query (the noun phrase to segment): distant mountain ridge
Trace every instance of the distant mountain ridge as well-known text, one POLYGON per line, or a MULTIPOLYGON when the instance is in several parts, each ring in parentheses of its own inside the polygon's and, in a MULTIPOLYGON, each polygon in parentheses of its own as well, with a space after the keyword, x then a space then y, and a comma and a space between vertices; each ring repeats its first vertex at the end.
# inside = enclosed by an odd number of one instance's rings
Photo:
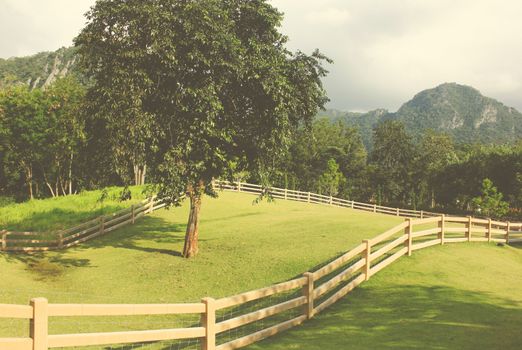
POLYGON ((404 123, 410 135, 416 136, 428 129, 448 133, 459 143, 508 143, 518 141, 522 136, 522 114, 512 107, 508 107, 496 100, 482 95, 479 91, 472 87, 453 83, 444 83, 434 88, 421 91, 410 100, 401 106, 397 112, 391 113, 384 109, 380 109, 364 113, 341 112, 329 110, 319 113, 319 116, 325 116, 332 120, 340 120, 349 125, 358 127, 367 148, 371 148, 373 127, 378 123, 385 120, 398 120, 404 123))
POLYGON ((74 47, 68 48, 61 48, 53 52, 42 52, 31 56, 23 57, 16 57, 5 59, 0 59, 0 88, 11 85, 18 85, 23 84, 33 88, 40 87, 46 87, 58 78, 63 77, 69 74, 77 74, 76 69, 76 51, 74 47))
MULTIPOLYGON (((472 87, 453 83, 444 83, 434 88, 421 91, 410 100, 401 106, 397 112, 392 113, 385 109, 378 109, 367 112, 350 112, 331 109, 319 113, 318 117, 326 117, 333 121, 340 121, 359 128, 364 143, 367 148, 371 148, 373 127, 379 122, 390 119, 402 121, 411 135, 415 136, 427 129, 448 133, 453 136, 456 142, 468 143, 472 142, 491 143, 500 143, 513 142, 521 138, 522 132, 522 114, 514 108, 508 107, 496 100, 482 95, 479 91, 472 87)), ((61 48, 53 52, 43 52, 31 56, 0 59, 0 88, 11 85, 23 84, 32 88, 41 87, 46 87, 58 78, 73 74, 82 79, 77 69, 76 48, 61 48)))

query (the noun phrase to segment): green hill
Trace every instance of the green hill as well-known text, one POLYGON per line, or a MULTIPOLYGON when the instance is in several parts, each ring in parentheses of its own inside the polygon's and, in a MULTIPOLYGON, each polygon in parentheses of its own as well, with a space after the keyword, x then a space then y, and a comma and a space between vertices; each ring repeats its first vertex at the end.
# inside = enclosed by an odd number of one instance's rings
POLYGON ((326 349, 356 349, 360 350, 379 349, 494 349, 515 350, 521 347, 520 328, 522 324, 522 290, 519 285, 522 274, 522 249, 510 247, 497 247, 486 244, 473 243, 438 246, 415 252, 411 257, 403 258, 381 272, 326 311, 318 315, 298 328, 293 329, 247 348, 251 350, 272 350, 295 349, 319 350, 326 349))
POLYGON ((426 129, 430 129, 441 132, 445 132, 453 136, 457 143, 508 143, 517 141, 522 133, 522 114, 514 108, 508 107, 496 100, 482 95, 479 91, 471 87, 454 83, 445 83, 434 88, 422 91, 417 94, 409 101, 402 105, 398 111, 394 113, 381 109, 364 113, 336 112, 331 110, 319 113, 319 115, 335 116, 334 120, 341 120, 360 129, 366 147, 371 149, 372 132, 373 126, 382 121, 390 119, 402 121, 406 126, 411 135, 417 136, 426 129))
POLYGON ((61 48, 53 52, 42 52, 31 56, 23 57, 16 57, 5 59, 0 59, 0 88, 10 85, 17 84, 26 84, 32 88, 39 87, 44 87, 52 83, 56 79, 71 74, 77 74, 76 67, 75 48, 72 47, 68 48, 61 48))

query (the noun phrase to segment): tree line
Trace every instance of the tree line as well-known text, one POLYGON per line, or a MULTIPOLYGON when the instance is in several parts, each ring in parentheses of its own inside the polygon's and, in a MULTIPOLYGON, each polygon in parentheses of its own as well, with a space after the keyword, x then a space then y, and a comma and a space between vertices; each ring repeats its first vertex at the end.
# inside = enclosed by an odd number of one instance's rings
MULTIPOLYGON (((504 145, 456 144, 449 135, 428 130, 417 136, 409 135, 403 124, 397 121, 380 122, 374 129, 372 151, 368 153, 356 128, 345 125, 342 121, 332 122, 326 118, 318 118, 308 127, 300 126, 290 141, 288 152, 275 164, 267 183, 292 189, 302 190, 376 204, 458 213, 492 214, 496 216, 519 216, 522 205, 522 142, 504 145), (501 196, 494 204, 484 202, 486 196, 490 201, 501 196)), ((47 89, 30 89, 24 86, 9 87, 0 91, 0 189, 4 197, 13 197, 17 200, 52 197, 74 194, 86 189, 94 189, 112 185, 143 185, 147 178, 146 135, 137 134, 140 129, 128 130, 128 141, 115 140, 103 119, 90 117, 86 92, 89 86, 71 77, 58 80, 47 89)), ((264 180, 257 175, 242 168, 238 161, 230 172, 231 179, 258 182, 264 180)))

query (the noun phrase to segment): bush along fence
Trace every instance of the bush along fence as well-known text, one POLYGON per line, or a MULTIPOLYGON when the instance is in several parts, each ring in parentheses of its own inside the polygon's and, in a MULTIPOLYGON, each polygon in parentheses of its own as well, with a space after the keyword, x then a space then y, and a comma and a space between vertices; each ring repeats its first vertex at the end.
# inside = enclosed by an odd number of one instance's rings
POLYGON ((202 350, 231 350, 246 346, 296 326, 320 313, 386 267, 403 256, 410 256, 414 251, 436 245, 463 242, 501 242, 522 241, 522 223, 513 223, 463 217, 450 217, 442 216, 419 219, 408 218, 402 223, 375 237, 365 240, 359 245, 312 272, 306 272, 300 277, 268 287, 218 299, 204 298, 198 303, 172 304, 140 304, 136 305, 114 304, 97 305, 93 304, 52 304, 43 298, 32 299, 29 305, 16 305, 0 304, 0 317, 30 320, 30 336, 25 338, 0 338, 0 350, 45 350, 53 348, 78 347, 142 343, 193 339, 200 344, 202 350), (112 332, 65 334, 49 334, 49 326, 55 317, 70 317, 79 318, 93 316, 182 315, 191 314, 199 318, 200 322, 189 327, 181 328, 112 332), (247 330, 237 336, 239 329, 247 330))
POLYGON ((73 227, 57 232, 13 232, 5 230, 0 230, 0 250, 3 251, 25 252, 64 249, 74 246, 117 229, 128 224, 132 224, 141 217, 165 206, 162 201, 152 197, 128 208, 116 212, 111 214, 101 216, 73 227))

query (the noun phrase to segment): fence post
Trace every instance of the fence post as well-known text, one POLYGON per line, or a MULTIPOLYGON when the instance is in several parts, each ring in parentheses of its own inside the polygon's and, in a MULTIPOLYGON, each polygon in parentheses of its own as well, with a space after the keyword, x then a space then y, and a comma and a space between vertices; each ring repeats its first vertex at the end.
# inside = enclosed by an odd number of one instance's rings
POLYGON ((131 207, 131 219, 132 217, 131 221, 133 225, 135 222, 135 207, 133 204, 131 207))
POLYGON ((488 220, 488 224, 487 237, 489 243, 491 241, 492 229, 492 220, 490 217, 488 220))
POLYGON ((441 231, 438 238, 439 238, 441 242, 441 243, 439 244, 444 245, 445 241, 445 216, 446 215, 442 214, 438 225, 441 230, 441 231))
POLYGON ((150 199, 150 201, 148 213, 152 213, 153 211, 154 203, 154 199, 155 199, 153 195, 150 199))
POLYGON ((48 303, 47 299, 43 298, 35 298, 30 300, 30 304, 33 309, 33 317, 30 322, 30 337, 32 338, 33 344, 32 350, 48 350, 48 303))
POLYGON ((239 180, 237 183, 237 191, 240 192, 241 192, 241 183, 239 180))
POLYGON ((472 241, 471 240, 472 232, 472 217, 470 216, 468 216, 468 221, 467 226, 468 230, 467 234, 468 242, 472 241))
POLYGON ((354 209, 354 202, 352 199, 351 204, 351 209, 354 209))
POLYGON ((506 233, 505 239, 506 237, 506 244, 509 244, 509 239, 510 227, 510 223, 508 220, 507 224, 506 233))
POLYGON ((329 205, 332 205, 333 203, 333 198, 334 197, 330 196, 329 203, 329 205))
POLYGON ((59 239, 58 243, 58 247, 59 249, 63 249, 64 238, 63 237, 63 231, 60 231, 58 235, 59 239))
POLYGON ((368 281, 370 277, 370 273, 371 263, 370 259, 371 251, 371 244, 370 240, 363 240, 363 244, 364 242, 366 244, 366 248, 364 252, 365 266, 364 272, 365 276, 365 281, 368 281))
POLYGON ((304 296, 305 296, 307 300, 306 304, 304 304, 304 313, 307 317, 307 319, 311 319, 313 317, 314 313, 314 274, 310 272, 307 272, 303 274, 307 279, 307 284, 304 285, 302 289, 303 295, 304 296))
POLYGON ((206 309, 204 314, 202 314, 201 321, 201 326, 205 328, 205 336, 202 342, 202 350, 216 350, 216 304, 215 299, 206 297, 202 299, 202 303, 205 304, 206 309))
POLYGON ((424 213, 422 209, 420 212, 420 218, 423 219, 424 217, 424 213))
POLYGON ((105 229, 105 218, 103 214, 100 218, 100 234, 103 234, 105 229))
POLYGON ((6 251, 7 249, 7 231, 5 230, 1 231, 0 232, 2 236, 1 247, 2 251, 6 251))
POLYGON ((312 193, 308 192, 307 197, 307 202, 310 203, 310 194, 312 193))
POLYGON ((285 188, 284 193, 284 199, 287 200, 287 188, 285 188))
POLYGON ((377 206, 375 203, 373 207, 373 212, 376 213, 376 210, 377 206))
POLYGON ((398 208, 396 208, 396 216, 400 216, 400 209, 398 208))
POLYGON ((413 227, 412 220, 411 218, 407 218, 406 221, 408 222, 408 226, 405 229, 406 232, 405 232, 408 236, 408 238, 406 242, 407 250, 407 255, 410 256, 412 255, 412 239, 413 227))

